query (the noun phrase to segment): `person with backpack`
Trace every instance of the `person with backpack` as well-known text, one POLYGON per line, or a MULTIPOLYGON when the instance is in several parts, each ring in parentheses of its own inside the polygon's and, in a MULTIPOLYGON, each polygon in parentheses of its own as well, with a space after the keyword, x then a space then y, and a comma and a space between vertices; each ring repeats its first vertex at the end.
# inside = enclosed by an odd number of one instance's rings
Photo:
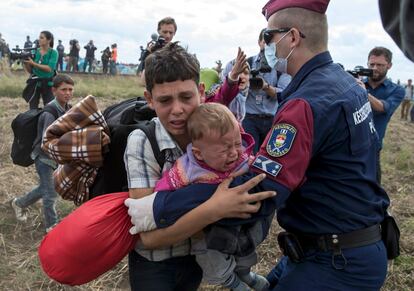
POLYGON ((58 52, 53 49, 54 43, 54 38, 52 33, 48 31, 42 31, 39 36, 39 46, 36 50, 34 61, 31 57, 24 61, 25 70, 31 74, 31 76, 27 82, 27 85, 22 95, 29 104, 30 109, 34 109, 38 108, 41 95, 44 105, 48 104, 53 98, 52 88, 53 84, 52 79, 55 75, 55 71, 58 59, 58 52))
MULTIPOLYGON (((176 160, 183 155, 187 146, 190 142, 190 137, 187 131, 187 121, 192 112, 198 107, 204 94, 204 84, 199 84, 200 66, 197 58, 175 43, 170 43, 162 49, 153 53, 147 58, 145 74, 146 86, 145 97, 150 107, 155 110, 158 117, 151 122, 155 122, 155 135, 158 145, 165 157, 165 163, 161 167, 152 148, 150 140, 142 130, 133 130, 128 138, 124 159, 126 167, 130 197, 144 197, 152 193, 156 182, 160 179, 163 172, 171 168, 176 160)), ((138 244, 129 255, 129 271, 131 290, 197 290, 202 278, 202 272, 191 252, 191 239, 185 239, 173 245, 155 250, 148 250, 138 244)), ((244 71, 245 55, 239 52, 240 63, 235 66, 239 71, 244 71)), ((229 74, 229 81, 235 84, 237 89, 238 72, 229 74)))
POLYGON ((57 166, 57 163, 49 158, 41 149, 41 142, 43 135, 50 124, 65 113, 70 108, 69 101, 73 98, 74 84, 72 78, 67 75, 59 74, 53 80, 52 92, 55 97, 50 103, 46 105, 44 111, 38 116, 37 135, 33 145, 33 150, 31 156, 34 161, 37 173, 39 177, 39 185, 23 196, 12 199, 11 204, 17 220, 23 222, 27 222, 27 213, 26 208, 43 198, 43 203, 44 225, 47 233, 55 226, 58 221, 57 214, 55 208, 55 204, 57 197, 57 193, 55 192, 52 173, 57 166))

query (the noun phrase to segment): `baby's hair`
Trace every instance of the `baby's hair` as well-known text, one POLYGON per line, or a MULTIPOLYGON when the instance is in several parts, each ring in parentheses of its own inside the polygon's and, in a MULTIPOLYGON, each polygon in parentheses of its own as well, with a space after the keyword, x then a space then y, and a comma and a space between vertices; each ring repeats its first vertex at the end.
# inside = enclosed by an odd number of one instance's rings
POLYGON ((205 103, 196 108, 188 120, 187 125, 188 130, 191 140, 193 141, 201 139, 206 134, 212 131, 219 132, 221 137, 231 130, 237 125, 237 121, 232 112, 225 106, 221 104, 217 103, 205 103))

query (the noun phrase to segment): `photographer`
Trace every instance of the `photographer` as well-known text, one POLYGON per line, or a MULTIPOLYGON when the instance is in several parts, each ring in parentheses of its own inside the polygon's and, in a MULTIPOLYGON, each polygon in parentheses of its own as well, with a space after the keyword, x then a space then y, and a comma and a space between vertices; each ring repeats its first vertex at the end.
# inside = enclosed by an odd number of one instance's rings
POLYGON ((363 82, 358 82, 360 86, 367 90, 370 104, 373 111, 373 118, 376 132, 378 133, 379 141, 377 156, 377 179, 378 183, 381 183, 380 150, 381 151, 385 134, 386 128, 393 114, 403 99, 405 94, 404 89, 387 78, 387 72, 392 66, 392 52, 388 49, 384 47, 375 47, 369 52, 368 59, 368 67, 373 70, 373 75, 363 82))
POLYGON ((86 51, 85 59, 83 67, 83 71, 86 72, 86 68, 88 65, 88 72, 90 73, 92 70, 92 65, 95 58, 95 50, 97 49, 95 45, 94 47, 93 40, 90 40, 86 46, 84 46, 84 48, 86 51))
POLYGON ((270 130, 272 123, 278 107, 277 93, 286 88, 290 81, 290 76, 286 73, 278 75, 275 69, 273 68, 267 63, 264 52, 265 44, 263 36, 265 29, 263 29, 259 35, 258 44, 260 48, 260 53, 247 59, 249 63, 253 77, 250 81, 250 87, 246 102, 246 115, 243 121, 243 126, 246 132, 252 135, 255 141, 254 153, 257 153, 267 134, 270 130), (256 86, 253 85, 252 79, 256 81, 256 86))
POLYGON ((52 88, 53 84, 52 79, 54 77, 58 56, 57 51, 53 49, 54 41, 53 34, 48 31, 41 31, 39 38, 39 47, 36 51, 34 59, 33 61, 30 57, 26 60, 24 60, 24 64, 25 70, 31 74, 31 76, 25 89, 23 94, 26 101, 29 103, 30 109, 34 109, 38 108, 40 97, 42 95, 43 104, 45 105, 50 102, 53 98, 52 88), (34 90, 27 90, 29 85, 34 90), (26 94, 24 93, 30 91, 31 94, 26 94))
POLYGON ((158 31, 158 37, 155 33, 151 36, 152 40, 147 44, 147 48, 142 51, 140 59, 140 64, 138 68, 138 74, 141 74, 145 68, 145 60, 150 54, 163 47, 172 41, 176 33, 177 29, 177 25, 174 19, 170 17, 165 17, 158 22, 157 33, 158 31))
POLYGON ((79 43, 76 39, 72 39, 69 43, 70 45, 69 60, 67 66, 67 71, 70 72, 70 71, 77 72, 78 70, 78 64, 80 47, 79 43))

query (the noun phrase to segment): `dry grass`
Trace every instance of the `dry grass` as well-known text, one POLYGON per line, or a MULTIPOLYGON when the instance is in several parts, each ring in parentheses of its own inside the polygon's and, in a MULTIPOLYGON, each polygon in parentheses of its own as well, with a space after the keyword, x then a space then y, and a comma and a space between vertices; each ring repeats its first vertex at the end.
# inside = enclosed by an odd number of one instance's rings
MULTIPOLYGON (((23 224, 16 222, 12 211, 8 203, 11 198, 24 193, 32 188, 36 183, 36 174, 33 167, 25 168, 12 165, 9 155, 12 139, 10 122, 17 113, 26 110, 27 106, 22 99, 0 97, 0 255, 0 290, 129 290, 127 275, 127 267, 125 259, 115 268, 94 281, 79 287, 70 287, 58 284, 46 277, 40 267, 37 255, 37 248, 44 234, 42 220, 40 203, 30 208, 30 222, 23 224)), ((414 124, 400 121, 398 111, 389 126, 382 158, 383 172, 383 183, 392 200, 391 210, 399 222, 402 235, 401 239, 402 255, 392 264, 384 290, 412 290, 414 283, 414 248, 413 244, 414 236, 414 154, 414 124)), ((277 226, 273 226, 269 238, 258 248, 260 261, 256 268, 257 273, 265 274, 272 268, 280 254, 276 244, 275 236, 278 231, 277 226)), ((58 212, 60 217, 67 215, 73 208, 71 203, 59 199, 58 206, 58 212)), ((115 102, 114 98, 99 98, 98 102, 101 108, 115 102)), ((203 285, 200 290, 220 290, 220 288, 203 285)))

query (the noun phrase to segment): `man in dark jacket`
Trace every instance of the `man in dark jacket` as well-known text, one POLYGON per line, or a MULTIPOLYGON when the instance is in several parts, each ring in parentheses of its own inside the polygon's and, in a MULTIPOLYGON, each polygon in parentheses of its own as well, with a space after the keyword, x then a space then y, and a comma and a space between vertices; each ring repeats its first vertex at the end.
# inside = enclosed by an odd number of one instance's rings
POLYGON ((88 65, 88 70, 89 74, 92 70, 92 66, 95 58, 95 50, 98 49, 94 46, 93 41, 94 40, 90 40, 89 43, 83 48, 86 50, 86 54, 83 67, 83 71, 86 72, 86 68, 88 65))

